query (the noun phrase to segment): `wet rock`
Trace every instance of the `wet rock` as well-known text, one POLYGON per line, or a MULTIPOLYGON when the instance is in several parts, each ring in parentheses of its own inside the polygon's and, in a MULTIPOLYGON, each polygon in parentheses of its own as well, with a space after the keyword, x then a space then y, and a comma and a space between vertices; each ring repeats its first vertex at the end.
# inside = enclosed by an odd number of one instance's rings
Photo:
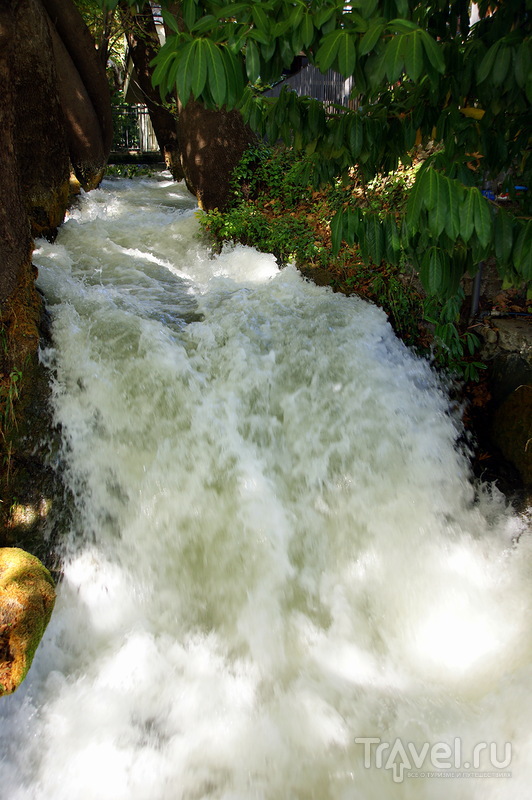
POLYGON ((53 579, 48 571, 36 557, 18 548, 0 548, 0 696, 14 692, 24 679, 31 665, 35 652, 50 619, 55 601, 55 591, 53 579))
POLYGON ((532 386, 522 385, 509 395, 493 415, 492 434, 493 439, 505 457, 515 465, 519 471, 527 488, 532 490, 532 386))

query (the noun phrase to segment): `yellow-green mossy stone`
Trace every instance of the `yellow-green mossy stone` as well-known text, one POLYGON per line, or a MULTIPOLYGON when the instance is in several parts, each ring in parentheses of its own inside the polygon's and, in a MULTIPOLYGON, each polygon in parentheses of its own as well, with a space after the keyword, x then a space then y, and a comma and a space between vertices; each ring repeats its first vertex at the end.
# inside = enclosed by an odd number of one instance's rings
POLYGON ((54 582, 49 572, 36 557, 19 548, 0 548, 0 695, 9 694, 16 690, 25 677, 31 665, 35 652, 50 619, 55 601, 55 591, 54 582))

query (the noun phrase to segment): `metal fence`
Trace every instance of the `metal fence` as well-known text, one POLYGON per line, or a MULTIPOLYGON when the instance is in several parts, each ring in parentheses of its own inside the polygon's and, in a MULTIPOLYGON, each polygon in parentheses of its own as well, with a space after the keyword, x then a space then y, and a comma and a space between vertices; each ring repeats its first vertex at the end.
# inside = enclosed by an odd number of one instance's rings
POLYGON ((150 153, 158 151, 159 147, 151 123, 148 110, 145 105, 124 105, 113 106, 113 126, 114 134, 112 150, 118 152, 150 153))
POLYGON ((300 96, 307 96, 322 102, 328 111, 333 111, 332 105, 341 105, 355 109, 357 104, 357 100, 350 97, 353 85, 353 78, 346 79, 332 69, 323 74, 314 66, 307 64, 294 74, 289 75, 273 87, 264 92, 264 96, 278 97, 284 86, 291 88, 300 96))

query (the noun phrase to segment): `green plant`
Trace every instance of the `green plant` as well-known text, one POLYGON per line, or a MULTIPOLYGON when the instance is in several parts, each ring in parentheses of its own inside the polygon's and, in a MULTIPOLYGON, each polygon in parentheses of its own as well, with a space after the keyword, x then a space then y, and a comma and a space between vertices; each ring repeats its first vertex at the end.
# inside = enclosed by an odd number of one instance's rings
MULTIPOLYGON (((414 145, 435 141, 439 146, 420 170, 400 225, 392 218, 369 206, 360 220, 339 210, 335 217, 333 244, 337 253, 342 241, 360 243, 364 258, 379 263, 383 250, 392 264, 402 248, 419 271, 426 290, 444 301, 455 294, 463 274, 474 272, 479 262, 495 255, 502 275, 514 284, 532 281, 532 225, 529 192, 520 197, 513 190, 514 184, 532 185, 529 115, 532 98, 530 9, 528 0, 481 0, 477 5, 461 0, 419 2, 415 0, 394 0, 345 3, 334 0, 264 0, 227 4, 217 0, 182 0, 180 23, 167 11, 164 18, 173 32, 158 54, 153 79, 164 97, 176 91, 185 105, 192 96, 211 107, 239 108, 246 122, 272 143, 280 139, 309 156, 303 168, 316 186, 334 180, 357 164, 366 181, 407 161, 414 145), (302 51, 324 74, 330 67, 352 81, 353 95, 358 97, 357 109, 335 107, 325 111, 321 102, 283 90, 278 98, 265 98, 255 91, 256 82, 273 83, 302 51), (482 194, 487 180, 498 182, 513 195, 514 209, 501 210, 482 194), (480 19, 473 25, 473 6, 480 19), (401 248, 387 241, 400 239, 401 248)), ((106 0, 112 8, 118 0, 106 0)))
POLYGON ((434 351, 437 362, 454 374, 462 377, 467 381, 477 381, 479 377, 479 370, 486 369, 486 365, 473 358, 480 345, 480 339, 470 330, 460 331, 459 321, 460 313, 464 300, 464 293, 461 287, 455 295, 442 303, 434 298, 429 298, 425 301, 424 310, 424 319, 434 325, 434 351))

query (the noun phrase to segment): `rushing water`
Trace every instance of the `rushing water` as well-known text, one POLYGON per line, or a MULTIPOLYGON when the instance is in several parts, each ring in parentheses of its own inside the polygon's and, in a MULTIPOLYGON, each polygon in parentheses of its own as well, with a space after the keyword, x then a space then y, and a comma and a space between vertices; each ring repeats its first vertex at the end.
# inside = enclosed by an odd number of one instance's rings
POLYGON ((446 395, 428 365, 404 349, 377 308, 309 284, 291 267, 279 272, 272 257, 239 246, 213 258, 199 240, 194 205, 185 190, 160 176, 157 180, 111 181, 82 200, 53 245, 42 243, 35 257, 53 321, 54 346, 42 355, 54 370, 53 407, 63 432, 65 470, 76 502, 74 528, 65 534, 65 572, 54 615, 25 685, 0 704, 0 797, 4 800, 167 800, 213 798, 228 800, 386 800, 390 798, 529 798, 531 789, 532 693, 532 549, 524 524, 494 492, 472 490, 466 463, 455 445, 459 431, 446 395))

